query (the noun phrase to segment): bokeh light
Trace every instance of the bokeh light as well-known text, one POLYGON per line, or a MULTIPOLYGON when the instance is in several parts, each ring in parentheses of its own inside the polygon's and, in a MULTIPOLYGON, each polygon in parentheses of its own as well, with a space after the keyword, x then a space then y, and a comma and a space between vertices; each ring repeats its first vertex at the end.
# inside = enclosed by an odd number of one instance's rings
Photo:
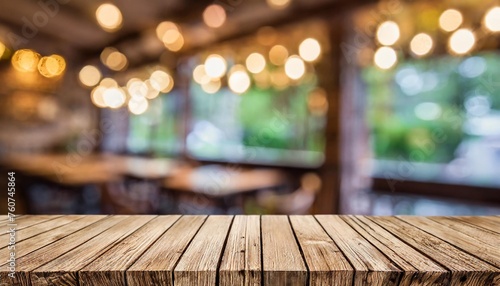
POLYGON ((394 49, 393 49, 389 47, 380 47, 375 53, 374 58, 374 62, 376 66, 382 69, 388 69, 394 66, 397 62, 397 55, 394 49))
POLYGON ((285 72, 287 76, 291 79, 296 80, 301 78, 305 73, 305 65, 303 61, 299 56, 295 55, 293 55, 286 60, 285 67, 285 72))
POLYGON ((274 64, 275 65, 283 65, 288 57, 288 51, 284 46, 280 45, 276 45, 271 48, 269 52, 269 56, 270 62, 274 64))
POLYGON ((0 57, 1 59, 4 54, 6 50, 6 46, 1 42, 0 43, 0 57))
POLYGON ((127 66, 128 65, 128 61, 125 55, 119 51, 115 50, 116 51, 113 51, 107 56, 105 61, 105 65, 112 70, 116 71, 120 71, 124 70, 127 66))
POLYGON ((147 99, 143 97, 144 98, 133 98, 129 100, 128 104, 128 108, 130 112, 136 115, 139 115, 143 113, 148 109, 149 105, 148 101, 147 99))
POLYGON ((291 1, 292 0, 267 0, 267 4, 270 5, 268 6, 274 9, 283 9, 289 6, 291 1))
POLYGON ((308 62, 313 62, 318 59, 321 53, 321 48, 320 44, 316 39, 312 38, 308 38, 301 42, 299 46, 299 54, 302 58, 304 60, 308 62))
POLYGON ((227 68, 227 64, 225 60, 222 56, 215 54, 211 54, 213 55, 209 55, 205 61, 204 65, 205 69, 205 73, 213 79, 223 77, 226 72, 227 68))
POLYGON ((99 6, 96 11, 96 18, 99 24, 105 31, 112 32, 117 30, 121 27, 123 18, 121 12, 118 7, 112 4, 108 3, 104 3, 99 6))
POLYGON ((439 25, 443 31, 451 32, 459 28, 463 21, 463 17, 460 11, 453 9, 448 9, 442 13, 439 19, 439 25))
POLYGON ((174 30, 178 31, 179 30, 178 26, 174 23, 169 21, 165 21, 158 24, 158 25, 156 29, 156 34, 158 38, 158 39, 163 41, 163 39, 168 30, 174 30))
POLYGON ((97 85, 101 79, 102 75, 98 68, 95 68, 97 67, 91 65, 87 65, 82 68, 79 73, 79 79, 82 84, 86 86, 91 87, 97 85))
POLYGON ((143 98, 147 96, 148 90, 146 83, 136 78, 131 78, 127 83, 127 90, 129 95, 133 98, 143 98))
POLYGON ((209 94, 213 94, 220 90, 221 84, 221 83, 220 79, 213 79, 206 83, 202 83, 201 87, 203 91, 209 94))
POLYGON ((392 21, 387 21, 382 23, 378 26, 376 36, 377 36, 377 40, 380 44, 389 46, 394 44, 395 43, 396 43, 400 36, 400 30, 398 24, 392 21))
POLYGON ((489 31, 494 32, 500 32, 500 7, 497 6, 490 9, 485 15, 483 21, 484 25, 489 31))
POLYGON ((205 84, 209 82, 210 81, 210 77, 206 74, 204 65, 197 65, 193 71, 193 79, 199 84, 205 84))
POLYGON ((103 95, 106 90, 106 88, 102 86, 96 86, 91 92, 91 99, 94 105, 95 105, 98 107, 103 108, 107 107, 106 103, 104 101, 103 95))
POLYGON ((206 25, 212 28, 217 28, 222 26, 226 20, 226 13, 223 7, 217 4, 214 4, 207 6, 203 13, 203 19, 206 25))
POLYGON ((115 109, 120 107, 124 104, 126 100, 126 96, 124 92, 121 88, 116 87, 112 87, 110 88, 106 88, 103 93, 103 100, 107 107, 109 107, 115 109))
POLYGON ((164 71, 160 70, 155 70, 150 76, 150 83, 153 88, 159 91, 161 91, 165 89, 169 86, 171 79, 170 75, 164 71))
POLYGON ((249 72, 256 74, 261 72, 262 71, 263 71, 266 66, 266 61, 263 55, 262 55, 258 53, 251 53, 246 59, 246 66, 249 72))
POLYGON ((241 94, 245 92, 249 89, 251 82, 250 78, 247 72, 245 71, 243 66, 234 66, 229 76, 228 81, 228 85, 231 90, 236 93, 241 94))
POLYGON ((65 71, 66 67, 66 62, 62 56, 58 55, 52 55, 50 56, 44 57, 39 61, 38 66, 38 70, 42 76, 43 76, 47 78, 51 78, 59 76, 65 71))
POLYGON ((40 61, 40 55, 37 53, 31 50, 27 49, 22 49, 15 52, 11 60, 12 66, 17 70, 21 72, 33 72, 37 70, 39 59, 40 61))
POLYGON ((461 55, 465 54, 472 50, 472 49, 475 45, 476 39, 474 34, 471 30, 467 29, 459 29, 452 34, 449 40, 449 47, 452 52, 456 54, 461 55))
POLYGON ((410 48, 413 54, 417 56, 422 56, 426 55, 432 50, 433 46, 433 40, 430 35, 423 33, 421 33, 414 36, 410 43, 410 48))

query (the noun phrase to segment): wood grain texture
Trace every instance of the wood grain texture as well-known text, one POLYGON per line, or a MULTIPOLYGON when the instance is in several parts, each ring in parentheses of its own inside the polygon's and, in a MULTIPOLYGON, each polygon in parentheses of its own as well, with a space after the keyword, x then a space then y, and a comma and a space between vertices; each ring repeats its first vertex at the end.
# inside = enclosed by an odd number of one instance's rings
POLYGON ((109 250, 78 272, 80 285, 95 285, 126 286, 125 272, 130 265, 134 262, 169 228, 179 219, 180 215, 173 215, 171 216, 165 216, 157 217, 149 221, 139 229, 130 235, 114 247, 109 250))
MULTIPOLYGON (((476 233, 470 233, 468 234, 450 227, 444 222, 440 223, 425 217, 411 217, 408 216, 399 218, 409 223, 443 240, 461 249, 470 254, 478 257, 500 268, 500 240, 498 236, 493 236, 489 237, 487 233, 480 233, 476 229, 476 233), (482 239, 478 241, 477 236, 482 234, 482 239)), ((469 230, 463 227, 462 231, 469 230)))
POLYGON ((309 285, 322 285, 326 286, 333 285, 339 285, 337 286, 347 285, 351 286, 353 282, 354 270, 345 257, 314 217, 310 216, 295 216, 290 216, 290 221, 304 256, 309 272, 309 285))
POLYGON ((227 235, 231 225, 233 218, 232 216, 209 216, 182 256, 174 270, 174 277, 175 285, 183 286, 200 285, 217 285, 217 273, 219 264, 227 235))
POLYGON ((386 230, 362 216, 346 216, 342 218, 355 230, 371 243, 400 268, 405 272, 399 283, 400 286, 411 285, 449 285, 450 274, 446 269, 405 243, 386 230))
POLYGON ((301 253, 296 241, 290 224, 286 216, 268 215, 261 218, 262 238, 263 267, 264 285, 307 285, 307 269, 301 253))
POLYGON ((378 285, 382 286, 393 285, 398 285, 402 271, 382 253, 368 241, 347 224, 340 216, 326 215, 318 215, 316 218, 333 240, 344 253, 355 269, 354 285, 378 285))
POLYGON ((491 220, 485 219, 485 217, 480 217, 468 216, 466 217, 453 217, 453 220, 454 219, 461 222, 461 223, 470 224, 490 231, 500 234, 500 222, 493 221, 491 220))
POLYGON ((148 285, 152 286, 159 285, 173 285, 173 272, 175 266, 194 236, 206 219, 206 216, 192 216, 188 215, 182 217, 165 233, 127 270, 126 275, 127 282, 129 286, 137 286, 148 285))
POLYGON ((249 216, 237 215, 234 219, 231 229, 228 236, 224 253, 222 259, 219 272, 220 277, 219 284, 223 286, 239 285, 244 286, 256 285, 261 285, 261 248, 260 225, 260 217, 255 215, 249 216))
POLYGON ((369 219, 378 224, 418 250, 422 253, 435 260, 452 272, 451 275, 450 285, 500 285, 500 272, 493 266, 434 236, 418 228, 395 217, 370 217, 369 219))
MULTIPOLYGON (((25 230, 31 227, 35 227, 37 224, 41 223, 61 217, 60 215, 41 215, 37 216, 33 215, 26 215, 16 219, 14 222, 6 221, 2 222, 2 229, 6 230, 12 227, 16 229, 16 233, 18 236, 21 230, 25 230)), ((8 245, 9 239, 9 233, 3 232, 0 235, 0 247, 4 247, 8 245)))
MULTIPOLYGON (((39 249, 19 258, 16 262, 17 266, 16 271, 16 279, 10 280, 13 285, 17 285, 30 286, 31 284, 30 280, 31 272, 35 269, 49 262, 66 253, 76 247, 84 243, 105 230, 126 218, 126 216, 112 216, 100 220, 98 224, 94 224, 86 228, 82 229, 55 242, 39 249)), ((0 279, 3 278, 2 272, 0 272, 0 279)))
POLYGON ((77 272, 115 245, 149 221, 155 216, 147 215, 128 216, 123 220, 90 239, 83 244, 67 252, 53 260, 33 270, 31 274, 31 281, 32 285, 46 285, 50 283, 64 285, 79 285, 77 272))

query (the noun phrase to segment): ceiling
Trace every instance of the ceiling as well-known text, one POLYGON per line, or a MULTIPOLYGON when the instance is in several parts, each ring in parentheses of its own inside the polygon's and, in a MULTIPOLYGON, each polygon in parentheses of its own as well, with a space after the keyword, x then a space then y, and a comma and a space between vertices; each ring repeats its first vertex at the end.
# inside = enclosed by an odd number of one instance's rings
POLYGON ((122 47, 135 55, 137 61, 143 61, 153 57, 157 57, 165 50, 159 41, 153 42, 149 40, 154 37, 154 29, 159 22, 169 20, 180 24, 186 40, 185 50, 205 46, 218 41, 235 37, 255 31, 259 27, 266 25, 274 25, 320 14, 328 15, 341 11, 340 7, 352 6, 372 1, 320 0, 292 0, 292 4, 287 9, 281 10, 270 9, 265 0, 152 0, 145 1, 125 0, 116 0, 112 1, 123 13, 123 26, 119 31, 112 33, 102 30, 95 19, 95 11, 103 1, 97 0, 17 0, 15 1, 2 1, 0 5, 0 39, 14 48, 33 48, 43 54, 59 53, 72 58, 84 60, 98 56, 104 47, 111 46, 122 47), (224 6, 228 16, 226 23, 218 29, 211 29, 203 24, 201 17, 204 7, 214 3, 224 6), (40 3, 46 3, 45 7, 40 3))

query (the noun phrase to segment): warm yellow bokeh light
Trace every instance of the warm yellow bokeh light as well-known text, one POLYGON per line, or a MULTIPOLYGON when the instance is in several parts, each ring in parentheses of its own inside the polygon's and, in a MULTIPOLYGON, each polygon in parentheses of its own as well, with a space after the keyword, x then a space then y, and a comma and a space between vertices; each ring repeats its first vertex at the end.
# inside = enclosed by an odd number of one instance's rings
POLYGON ((209 82, 210 81, 210 77, 206 74, 204 65, 197 65, 193 71, 193 79, 199 84, 205 84, 209 82))
POLYGON ((483 21, 484 26, 490 31, 493 32, 500 32, 500 7, 497 6, 490 9, 485 15, 483 21))
POLYGON ((378 26, 376 36, 377 36, 377 40, 380 44, 389 46, 394 44, 395 43, 396 43, 400 36, 400 30, 398 24, 392 21, 387 21, 382 23, 378 26))
POLYGON ((168 93, 173 89, 174 85, 174 79, 169 75, 168 74, 168 79, 167 83, 168 82, 166 87, 160 91, 163 93, 168 93))
POLYGON ((430 35, 423 33, 421 33, 414 36, 410 43, 410 48, 413 54, 417 56, 422 56, 426 55, 432 50, 433 46, 433 40, 430 35))
POLYGON ((42 58, 39 62, 38 66, 38 70, 41 75, 48 78, 51 78, 59 76, 64 72, 66 67, 66 63, 63 57, 59 55, 53 55, 46 57, 42 57, 42 58))
POLYGON ((245 92, 249 89, 251 82, 250 78, 248 74, 244 69, 244 67, 240 66, 235 66, 229 76, 228 81, 228 85, 231 90, 236 93, 241 94, 245 92))
POLYGON ((126 99, 126 96, 122 89, 117 87, 112 87, 110 88, 106 88, 103 93, 103 100, 107 107, 113 108, 113 109, 121 107, 125 103, 126 99))
POLYGON ((99 24, 105 31, 112 32, 117 30, 121 27, 123 18, 121 12, 118 7, 114 5, 109 3, 101 4, 96 11, 96 18, 99 24))
POLYGON ((0 57, 1 59, 4 53, 5 53, 6 47, 1 41, 0 44, 0 57))
POLYGON ((145 83, 147 87, 147 91, 146 98, 149 99, 153 99, 157 97, 160 93, 160 91, 156 90, 151 84, 151 82, 148 78, 147 80, 143 82, 145 83))
POLYGON ((102 86, 96 86, 91 92, 91 99, 95 106, 102 108, 108 107, 104 101, 103 95, 106 90, 106 88, 102 86))
POLYGON ((79 75, 79 79, 82 84, 86 86, 91 87, 97 85, 101 79, 102 75, 98 68, 95 68, 97 67, 91 65, 87 65, 80 70, 79 75))
POLYGON ((313 62, 318 59, 321 53, 321 47, 319 43, 316 39, 312 38, 308 38, 301 42, 299 46, 299 54, 302 58, 304 60, 308 62, 313 62))
POLYGON ((128 60, 124 54, 118 51, 112 51, 107 57, 105 61, 105 65, 112 70, 117 71, 121 71, 125 69, 128 64, 128 60))
POLYGON ((246 59, 246 66, 248 70, 252 73, 256 74, 261 72, 262 71, 263 71, 266 66, 266 61, 263 55, 262 55, 258 53, 251 53, 246 59))
POLYGON ((220 86, 221 88, 221 83, 220 79, 213 79, 206 83, 203 83, 201 86, 202 90, 207 93, 209 94, 213 94, 220 90, 220 86))
POLYGON ((463 21, 463 17, 460 11, 453 9, 448 9, 442 13, 439 19, 439 25, 443 31, 451 32, 459 28, 463 21))
POLYGON ((223 77, 226 72, 227 68, 227 64, 225 59, 221 56, 216 54, 211 54, 213 55, 209 55, 205 61, 204 65, 206 74, 213 79, 223 77))
POLYGON ((224 23, 226 19, 226 13, 223 7, 217 4, 213 4, 208 6, 207 7, 203 13, 203 19, 206 25, 210 27, 215 28, 221 27, 224 23))
POLYGON ((129 95, 133 98, 145 98, 148 92, 148 88, 145 82, 135 78, 131 78, 127 83, 127 90, 129 95))
POLYGON ((33 72, 37 70, 39 59, 40 61, 40 55, 37 53, 31 50, 27 49, 22 49, 15 52, 11 60, 12 66, 17 70, 21 72, 33 72))
POLYGON ((466 54, 466 53, 470 52, 475 45, 476 41, 475 35, 474 34, 471 30, 467 29, 459 29, 452 34, 449 40, 449 49, 454 53, 460 55, 466 54))
POLYGON ((147 99, 143 97, 144 98, 133 98, 129 100, 128 104, 128 108, 130 112, 136 115, 139 115, 143 113, 148 109, 149 105, 148 101, 147 99))
POLYGON ((316 88, 316 89, 312 91, 309 95, 307 99, 307 103, 310 113, 317 116, 321 116, 325 115, 328 109, 328 104, 327 95, 325 90, 321 88, 316 88))
POLYGON ((375 53, 374 57, 374 61, 375 65, 381 69, 388 69, 394 66, 397 62, 397 55, 394 49, 393 49, 389 47, 380 47, 375 53))
POLYGON ((164 21, 159 24, 156 29, 156 34, 158 38, 159 39, 163 41, 163 39, 168 30, 174 30, 178 31, 179 30, 177 25, 175 23, 168 21, 164 21))
POLYGON ((290 83, 290 79, 285 73, 284 69, 282 67, 281 69, 277 69, 271 72, 270 76, 270 80, 273 86, 278 89, 285 89, 290 83))
POLYGON ((181 33, 180 31, 171 29, 166 32, 163 37, 162 40, 166 48, 171 51, 176 52, 180 50, 184 45, 184 38, 181 33))
POLYGON ((283 9, 289 6, 291 0, 267 0, 267 4, 272 8, 277 9, 283 9))
POLYGON ((293 55, 286 60, 285 67, 285 72, 287 76, 291 79, 296 80, 301 78, 305 73, 305 65, 303 61, 299 56, 293 55))
POLYGON ((276 45, 271 48, 269 52, 269 56, 270 62, 274 64, 275 65, 283 65, 288 57, 288 51, 284 46, 280 45, 276 45))
POLYGON ((99 85, 105 87, 105 88, 109 88, 118 87, 118 85, 116 81, 114 79, 110 78, 105 78, 103 79, 102 79, 99 85))
POLYGON ((150 76, 150 83, 153 88, 159 91, 161 91, 168 87, 169 84, 171 79, 169 75, 165 71, 159 70, 155 70, 150 76))

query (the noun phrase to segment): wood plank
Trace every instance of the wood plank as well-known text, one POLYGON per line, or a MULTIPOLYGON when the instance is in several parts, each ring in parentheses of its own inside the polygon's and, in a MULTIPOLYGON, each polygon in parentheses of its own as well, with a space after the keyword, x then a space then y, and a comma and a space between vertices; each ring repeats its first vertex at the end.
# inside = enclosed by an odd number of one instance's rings
MULTIPOLYGON (((40 222, 29 227, 18 230, 16 228, 16 244, 24 240, 37 235, 44 232, 49 231, 54 228, 64 225, 84 217, 83 215, 76 215, 72 216, 64 216, 56 217, 52 219, 40 222)), ((0 248, 7 246, 9 242, 7 238, 6 240, 0 242, 0 248)))
POLYGON ((446 242, 422 230, 395 217, 369 217, 370 220, 381 226, 418 250, 422 253, 432 258, 451 271, 451 276, 450 285, 498 285, 500 282, 500 272, 493 266, 469 254, 446 242))
MULTIPOLYGON (((126 216, 112 216, 103 219, 88 227, 84 228, 53 243, 30 253, 29 254, 19 258, 16 262, 16 279, 10 280, 13 285, 31 286, 30 277, 31 272, 38 267, 55 259, 104 231, 126 218, 126 216)), ((7 272, 0 272, 0 280, 7 279, 7 272)))
POLYGON ((453 217, 427 217, 430 219, 446 226, 454 230, 467 235, 479 241, 492 247, 498 247, 500 244, 500 237, 499 233, 486 229, 465 223, 453 217))
MULTIPOLYGON (((105 215, 93 215, 91 216, 85 216, 80 219, 76 219, 72 222, 68 224, 63 225, 53 229, 49 232, 41 235, 35 236, 31 238, 18 243, 16 243, 16 257, 18 258, 23 256, 36 250, 52 243, 60 239, 86 227, 106 217, 105 215)), ((0 257, 8 257, 10 250, 6 247, 1 249, 0 250, 0 257)), ((0 268, 2 270, 5 265, 1 265, 0 268)), ((71 216, 76 218, 78 216, 71 216)))
POLYGON ((175 285, 183 286, 200 285, 217 285, 217 274, 218 268, 226 238, 232 222, 233 216, 209 216, 182 256, 174 270, 174 277, 175 285))
POLYGON ((271 215, 261 216, 262 239, 263 267, 264 285, 307 285, 307 268, 303 259, 290 224, 286 216, 271 215))
POLYGON ((485 219, 485 217, 479 217, 469 216, 465 217, 461 216, 462 217, 453 217, 453 218, 462 222, 483 228, 496 233, 500 234, 500 222, 498 222, 490 220, 485 219))
MULTIPOLYGON (((79 285, 77 272, 90 263, 129 235, 154 218, 156 216, 150 215, 136 215, 129 216, 98 235, 87 241, 83 244, 67 252, 55 259, 33 270, 31 274, 31 281, 32 285, 48 285, 52 284, 61 285, 79 285)), ((94 283, 94 285, 99 285, 99 283, 94 283)))
MULTIPOLYGON (((10 225, 10 224, 14 224, 16 228, 17 231, 34 226, 42 222, 55 219, 59 217, 61 217, 61 215, 25 215, 20 218, 17 219, 13 222, 5 221, 1 224, 6 227, 10 225)), ((4 240, 5 238, 8 234, 2 233, 0 236, 0 240, 4 240)))
POLYGON ((173 285, 173 270, 180 257, 183 253, 205 220, 207 216, 194 216, 188 215, 182 217, 165 233, 126 271, 126 278, 128 286, 155 285, 173 285))
POLYGON ((318 215, 316 218, 351 263, 355 269, 354 285, 378 285, 382 286, 391 285, 398 285, 402 271, 382 253, 368 241, 347 224, 340 216, 326 215, 318 215))
POLYGON ((309 285, 339 285, 337 286, 347 285, 351 286, 353 282, 354 270, 346 258, 332 240, 313 216, 295 216, 290 216, 290 221, 302 251, 309 270, 309 285))
MULTIPOLYGON (((478 240, 471 236, 456 230, 445 225, 425 217, 405 216, 398 217, 398 218, 423 230, 457 247, 466 252, 492 264, 500 268, 500 236, 492 237, 490 241, 484 242, 478 240)), ((487 238, 484 234, 483 238, 487 238)))
POLYGON ((153 243, 181 217, 178 215, 172 215, 170 216, 163 216, 157 217, 148 222, 142 227, 88 265, 79 271, 79 279, 80 285, 103 285, 126 286, 125 273, 126 269, 134 263, 148 248, 153 243))
POLYGON ((354 229, 377 248, 400 268, 405 272, 398 286, 415 285, 449 285, 450 275, 449 271, 402 241, 386 230, 362 216, 347 216, 342 218, 354 229))
POLYGON ((228 236, 225 250, 222 259, 219 271, 220 279, 219 284, 223 286, 242 285, 240 286, 261 285, 261 247, 260 224, 260 217, 255 215, 244 216, 238 214, 234 219, 230 232, 228 236))

